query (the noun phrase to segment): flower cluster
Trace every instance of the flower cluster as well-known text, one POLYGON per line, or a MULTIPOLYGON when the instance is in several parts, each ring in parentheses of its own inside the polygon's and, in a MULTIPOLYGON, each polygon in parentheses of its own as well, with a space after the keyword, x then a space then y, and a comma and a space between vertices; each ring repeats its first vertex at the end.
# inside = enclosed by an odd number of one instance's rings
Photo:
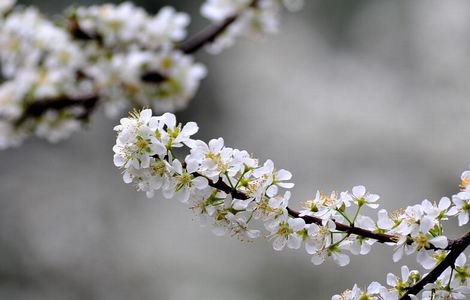
POLYGON ((72 23, 72 33, 85 39, 79 42, 85 52, 94 62, 85 69, 85 73, 93 78, 100 97, 104 103, 106 111, 113 116, 121 114, 123 108, 130 98, 138 106, 151 106, 157 111, 172 111, 185 107, 197 90, 200 82, 206 75, 205 67, 199 63, 195 63, 193 57, 185 54, 176 49, 176 44, 186 38, 186 28, 190 20, 188 14, 176 12, 172 7, 163 7, 155 16, 150 16, 141 8, 135 6, 129 2, 125 2, 118 5, 108 4, 85 7, 80 7, 70 12, 70 19, 72 23))
MULTIPOLYGON (((86 59, 79 46, 73 43, 67 32, 46 20, 35 8, 30 7, 21 9, 14 9, 4 17, 0 19, 0 56, 1 74, 5 81, 0 87, 0 148, 17 144, 29 133, 34 133, 40 136, 45 136, 52 141, 64 136, 75 129, 82 111, 74 109, 65 109, 59 112, 53 111, 28 121, 20 128, 16 128, 15 124, 27 106, 37 99, 56 99, 66 95, 73 97, 80 95, 89 95, 93 88, 89 80, 76 80, 76 72, 83 67, 86 59), (45 128, 50 128, 53 133, 44 135, 45 128)), ((9 1, 10 6, 14 3, 9 1)), ((8 6, 9 11, 13 8, 8 6)))
MULTIPOLYGON (((15 6, 15 0, 0 0, 0 77, 2 81, 0 87, 0 149, 17 145, 28 136, 34 135, 55 141, 68 137, 72 132, 80 129, 97 105, 98 100, 104 107, 106 114, 112 117, 120 115, 130 105, 138 107, 151 107, 156 111, 173 111, 184 108, 194 96, 207 72, 205 66, 195 61, 193 56, 185 52, 181 45, 185 37, 190 18, 187 14, 175 11, 173 7, 164 7, 153 16, 129 2, 72 8, 57 22, 50 21, 34 7, 15 6)), ((275 1, 209 1, 203 4, 202 13, 211 15, 210 19, 221 23, 235 11, 240 13, 240 18, 226 28, 225 32, 240 31, 240 24, 254 24, 255 19, 263 20, 260 28, 268 28, 268 23, 276 23, 279 3, 275 1)), ((287 7, 299 6, 298 0, 285 1, 287 7)), ((215 37, 209 37, 203 43, 210 43, 215 37)))
POLYGON ((219 22, 224 19, 239 14, 239 18, 220 35, 213 43, 209 44, 206 48, 209 53, 216 54, 233 45, 237 37, 247 37, 253 39, 258 39, 267 34, 273 34, 278 32, 280 12, 282 5, 291 11, 296 11, 302 8, 304 0, 207 0, 205 4, 201 7, 201 14, 205 17, 213 22, 219 22))
MULTIPOLYGON (((465 254, 461 253, 456 260, 454 266, 447 268, 434 283, 426 284, 420 298, 415 295, 407 294, 413 300, 436 300, 465 299, 470 293, 470 275, 469 268, 465 254)), ((408 289, 418 283, 424 277, 428 274, 422 274, 416 270, 411 270, 406 266, 402 266, 400 277, 390 273, 387 274, 387 286, 384 286, 377 282, 372 282, 366 289, 362 289, 355 285, 350 291, 349 289, 338 295, 333 296, 331 300, 356 300, 369 299, 398 300, 407 293, 408 289)))
MULTIPOLYGON (((437 204, 424 199, 420 204, 390 213, 381 208, 376 220, 362 214, 363 209, 378 209, 379 196, 367 191, 364 186, 354 186, 352 190, 338 193, 325 194, 318 191, 313 199, 304 202, 302 211, 296 212, 289 208, 290 190, 295 185, 290 182, 292 175, 289 171, 275 168, 271 160, 261 163, 246 151, 225 146, 223 138, 213 139, 208 143, 191 138, 198 130, 196 123, 190 122, 184 125, 177 122, 174 114, 168 113, 153 117, 150 108, 139 112, 135 111, 127 118, 123 118, 115 129, 118 133, 114 153, 114 164, 123 170, 124 182, 134 185, 138 191, 145 191, 148 197, 159 196, 188 204, 203 225, 211 225, 213 232, 218 235, 229 234, 247 240, 261 236, 263 228, 257 228, 256 224, 263 223, 266 230, 265 236, 272 241, 273 249, 279 251, 286 248, 299 249, 303 246, 314 264, 320 264, 329 259, 341 266, 347 265, 350 260, 349 253, 353 255, 367 255, 377 240, 395 247, 394 261, 398 261, 403 255, 417 252, 417 261, 426 269, 432 269, 448 255, 448 238, 444 235, 443 222, 458 214, 461 225, 465 225, 468 220, 468 170, 462 174, 462 192, 452 197, 453 202, 444 196, 437 204), (183 160, 176 155, 185 155, 183 160)), ((363 291, 356 287, 342 295, 340 299, 395 299, 417 280, 414 272, 409 272, 404 267, 402 279, 392 279, 390 274, 388 282, 393 288, 384 288, 377 283, 371 284, 367 290, 363 291), (361 298, 364 294, 370 298, 361 298)), ((468 267, 461 257, 454 269, 461 263, 461 271, 455 271, 451 277, 462 278, 463 274, 468 277, 468 267)), ((433 289, 441 288, 438 281, 433 289)))

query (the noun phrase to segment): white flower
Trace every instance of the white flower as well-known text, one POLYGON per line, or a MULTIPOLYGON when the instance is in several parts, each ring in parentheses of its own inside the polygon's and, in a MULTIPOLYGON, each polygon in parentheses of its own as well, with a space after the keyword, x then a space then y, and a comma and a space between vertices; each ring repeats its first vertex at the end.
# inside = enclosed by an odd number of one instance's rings
POLYGON ((124 2, 118 5, 110 4, 96 5, 88 7, 79 7, 76 11, 76 18, 81 29, 90 34, 98 34, 102 37, 104 42, 107 47, 119 46, 124 47, 134 41, 143 30, 148 19, 148 16, 144 10, 129 2, 124 2))
POLYGON ((246 217, 238 215, 234 215, 229 217, 229 218, 231 222, 231 226, 230 230, 232 235, 234 235, 238 238, 243 241, 244 240, 255 239, 261 236, 261 230, 251 229, 248 228, 246 217))
POLYGON ((165 197, 170 198, 174 198, 179 201, 185 203, 189 200, 191 193, 193 189, 197 189, 202 190, 208 187, 208 181, 206 178, 199 176, 194 176, 193 173, 195 173, 198 167, 196 163, 192 162, 187 163, 186 168, 184 168, 179 160, 175 159, 172 165, 172 170, 174 173, 170 182, 171 182, 163 191, 165 197))
POLYGON ((135 168, 149 168, 151 157, 158 155, 159 157, 166 155, 167 151, 163 144, 158 139, 155 135, 154 125, 158 122, 152 115, 152 111, 148 109, 142 111, 137 115, 135 115, 131 118, 125 118, 121 119, 121 125, 116 126, 114 129, 118 132, 117 143, 113 148, 114 154, 114 162, 117 167, 128 167, 131 165, 135 168))
POLYGON ((305 243, 305 249, 308 254, 314 254, 321 249, 329 247, 331 244, 331 230, 335 230, 335 222, 330 221, 324 226, 320 226, 313 223, 308 225, 307 236, 305 243))
POLYGON ((366 192, 366 188, 364 186, 360 185, 361 186, 357 186, 353 187, 352 192, 352 196, 353 200, 357 202, 360 206, 364 205, 364 204, 374 209, 378 208, 379 204, 374 203, 377 202, 380 197, 379 195, 374 194, 370 194, 366 192))
POLYGON ((433 268, 447 256, 447 252, 443 250, 437 250, 439 251, 421 249, 417 254, 417 262, 424 268, 428 270, 433 268))
POLYGON ((287 245, 288 248, 295 249, 299 249, 301 245, 302 238, 297 232, 305 228, 305 221, 300 218, 289 218, 279 217, 271 222, 266 224, 266 228, 271 232, 270 238, 273 239, 273 249, 277 251, 281 251, 287 245))
MULTIPOLYGON (((344 247, 349 250, 352 254, 357 255, 365 255, 371 251, 372 245, 377 241, 375 240, 358 236, 352 236, 344 243, 344 247)), ((372 231, 376 228, 373 220, 366 216, 359 215, 356 220, 355 225, 357 227, 372 231)))
POLYGON ((181 147, 185 144, 188 144, 191 136, 197 133, 199 129, 195 122, 188 122, 183 126, 180 124, 177 125, 175 115, 170 113, 164 113, 161 117, 157 118, 161 121, 161 123, 166 125, 166 130, 165 130, 167 134, 163 134, 161 139, 164 145, 169 149, 176 147, 181 147))
POLYGON ((460 187, 462 190, 463 191, 469 191, 470 189, 470 170, 466 170, 468 171, 464 171, 461 176, 461 182, 460 187))
POLYGON ((448 197, 442 197, 440 200, 438 205, 434 204, 427 200, 422 201, 421 205, 423 209, 424 213, 425 213, 430 217, 436 220, 436 224, 441 220, 446 220, 447 218, 447 211, 452 203, 448 197))
POLYGON ((401 294, 406 291, 407 288, 415 284, 419 280, 420 276, 419 272, 415 270, 410 271, 408 267, 406 265, 401 267, 401 278, 391 273, 387 273, 387 284, 397 290, 399 294, 401 294))
POLYGON ((380 231, 382 231, 386 232, 392 229, 394 225, 394 223, 392 219, 389 216, 386 210, 384 209, 382 209, 378 211, 377 229, 380 231))
POLYGON ((143 32, 138 37, 140 38, 140 42, 150 48, 154 48, 155 49, 170 42, 175 42, 183 40, 186 36, 186 28, 189 23, 190 19, 188 15, 184 13, 177 13, 174 8, 168 6, 161 8, 158 14, 148 20, 144 26, 143 32))
POLYGON ((238 174, 256 168, 258 165, 258 161, 250 156, 250 154, 246 151, 245 150, 233 149, 232 156, 232 158, 230 162, 230 167, 228 171, 229 176, 234 177, 238 174))
POLYGON ((458 215, 459 226, 463 226, 469 222, 470 206, 470 191, 465 191, 457 194, 452 197, 452 200, 455 206, 451 207, 449 210, 448 214, 451 215, 458 215))
POLYGON ((191 153, 187 159, 187 161, 195 160, 200 162, 200 167, 198 171, 210 179, 214 181, 220 174, 224 174, 229 168, 229 162, 231 155, 232 149, 224 147, 224 141, 222 137, 218 139, 213 139, 209 141, 209 144, 207 144, 202 141, 195 141, 191 143, 191 153))

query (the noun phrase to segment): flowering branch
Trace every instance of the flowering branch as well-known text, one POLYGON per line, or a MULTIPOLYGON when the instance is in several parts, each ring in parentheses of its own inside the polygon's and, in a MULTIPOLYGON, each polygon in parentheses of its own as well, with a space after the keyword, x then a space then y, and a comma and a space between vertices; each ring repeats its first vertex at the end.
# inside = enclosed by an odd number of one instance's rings
MULTIPOLYGON (((334 221, 336 231, 337 230, 349 234, 353 234, 361 237, 375 240, 381 243, 387 243, 396 244, 398 240, 398 236, 375 232, 363 228, 352 226, 334 221)), ((238 190, 228 185, 220 179, 216 183, 211 180, 208 180, 208 185, 231 195, 234 199, 248 200, 250 197, 238 190)), ((294 218, 302 218, 306 224, 316 224, 321 226, 324 222, 321 218, 310 216, 300 216, 299 212, 287 206, 286 209, 289 215, 294 218)), ((453 244, 461 240, 449 240, 446 248, 439 248, 431 245, 427 249, 440 250, 449 250, 453 249, 453 244)), ((205 177, 202 175, 195 172, 194 176, 200 176, 205 177)), ((408 240, 409 245, 413 243, 413 240, 408 240)))
MULTIPOLYGON (((39 117, 48 110, 59 110, 70 107, 82 106, 86 112, 83 117, 89 116, 97 106, 96 104, 99 102, 99 95, 95 94, 82 99, 78 99, 63 97, 52 99, 46 99, 32 102, 30 106, 25 109, 21 117, 16 122, 16 126, 20 125, 29 118, 35 118, 39 117)), ((215 41, 219 35, 223 33, 228 27, 236 21, 245 9, 256 5, 257 0, 253 0, 251 3, 233 15, 226 18, 222 21, 211 25, 201 31, 182 43, 175 48, 187 54, 191 54, 197 51, 206 45, 215 41)), ((95 32, 91 33, 83 30, 80 26, 76 16, 71 16, 69 23, 69 29, 73 37, 82 40, 96 40, 99 44, 103 44, 103 37, 95 32)), ((154 72, 147 72, 141 75, 141 79, 146 82, 157 84, 163 82, 166 78, 161 73, 153 71, 154 72)))
POLYGON ((261 230, 253 228, 252 219, 260 220, 268 232, 267 237, 273 241, 273 249, 279 251, 286 248, 299 249, 303 244, 313 264, 317 265, 331 259, 342 267, 350 262, 347 251, 354 255, 367 255, 375 242, 380 242, 394 247, 393 261, 398 262, 404 254, 409 255, 416 253, 416 260, 424 269, 435 269, 420 281, 420 273, 403 265, 401 278, 391 274, 387 275, 388 288, 374 282, 364 291, 357 287, 335 296, 331 299, 352 300, 373 299, 396 300, 408 296, 415 300, 414 293, 424 290, 422 299, 437 300, 436 296, 461 298, 470 291, 466 287, 470 273, 463 252, 468 245, 470 232, 463 238, 453 241, 444 236, 444 224, 449 218, 457 216, 460 227, 468 223, 470 211, 470 170, 462 173, 461 192, 452 196, 452 201, 444 196, 437 204, 426 200, 418 204, 390 213, 383 209, 378 211, 377 221, 360 213, 364 205, 376 210, 380 196, 368 192, 364 186, 354 186, 352 190, 328 195, 318 192, 313 199, 305 202, 300 212, 289 208, 290 190, 295 184, 288 182, 293 175, 285 169, 277 170, 270 159, 263 164, 243 150, 226 147, 222 138, 210 140, 209 143, 191 138, 198 130, 196 123, 178 124, 174 115, 169 113, 153 117, 150 108, 140 112, 134 111, 129 118, 123 118, 115 130, 119 133, 114 148, 114 164, 123 170, 123 182, 135 184, 137 190, 144 191, 149 198, 160 192, 163 197, 187 203, 204 225, 210 223, 216 235, 228 233, 243 240, 256 238, 261 235, 261 230), (175 148, 189 148, 189 153, 181 162, 175 155, 175 148))
POLYGON ((171 7, 164 7, 155 15, 151 15, 130 3, 96 5, 88 7, 77 7, 69 10, 66 20, 57 24, 48 20, 33 7, 14 6, 15 0, 0 0, 0 38, 4 47, 0 48, 0 77, 6 80, 0 84, 0 149, 18 145, 27 137, 33 134, 54 141, 67 137, 74 131, 80 129, 83 122, 99 105, 104 107, 106 114, 112 117, 119 115, 131 104, 136 107, 152 106, 159 111, 173 111, 184 108, 194 96, 207 72, 205 66, 194 61, 193 53, 204 47, 210 53, 215 54, 234 44, 235 39, 241 36, 257 37, 276 32, 281 6, 291 10, 300 8, 303 0, 249 0, 235 1, 205 0, 200 12, 213 23, 192 38, 186 39, 186 29, 190 19, 188 14, 177 12, 171 7), (91 97, 94 101, 80 101, 91 97))
POLYGON ((470 232, 467 232, 466 234, 452 243, 449 248, 450 251, 443 261, 436 266, 432 271, 421 280, 417 283, 408 289, 406 293, 399 300, 411 300, 410 295, 416 295, 425 288, 426 284, 431 284, 436 281, 439 277, 446 269, 450 267, 454 267, 455 262, 459 256, 470 244, 470 232))

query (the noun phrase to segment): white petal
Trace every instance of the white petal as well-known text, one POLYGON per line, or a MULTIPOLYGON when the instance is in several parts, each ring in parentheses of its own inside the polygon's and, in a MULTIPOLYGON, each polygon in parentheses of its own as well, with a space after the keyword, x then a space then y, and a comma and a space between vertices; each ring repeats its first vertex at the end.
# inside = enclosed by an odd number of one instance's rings
POLYGON ((290 180, 292 177, 292 173, 286 170, 282 169, 277 172, 276 179, 280 181, 290 180))
POLYGON ((220 152, 224 145, 224 141, 223 138, 219 138, 217 139, 213 139, 209 141, 209 147, 211 150, 216 152, 220 152))
POLYGON ((289 219, 288 222, 289 226, 295 231, 298 231, 304 228, 305 226, 305 221, 301 218, 295 218, 293 219, 289 219))
POLYGON ((383 287, 380 283, 373 281, 375 282, 371 282, 367 289, 367 293, 376 294, 378 294, 383 287))
POLYGON ((364 186, 360 185, 361 186, 356 186, 352 188, 352 192, 353 194, 356 198, 360 198, 364 197, 366 190, 364 186))
POLYGON ((459 225, 460 226, 462 226, 468 223, 469 221, 469 213, 465 212, 461 212, 463 213, 460 213, 458 217, 459 225))
POLYGON ((314 254, 311 258, 311 262, 315 265, 319 265, 323 263, 324 261, 324 257, 319 255, 314 254))
POLYGON ((133 179, 133 176, 127 171, 125 171, 123 175, 123 181, 128 184, 129 183, 131 183, 133 179))
POLYGON ((387 284, 392 287, 395 287, 398 283, 397 279, 395 275, 391 273, 388 273, 387 276, 387 284))
POLYGON ((285 238, 281 236, 279 236, 275 238, 273 242, 273 249, 277 251, 279 251, 283 250, 287 242, 285 238))
POLYGON ((294 187, 295 185, 294 183, 280 182, 279 182, 276 184, 283 188, 288 189, 290 189, 294 187))
POLYGON ((420 231, 424 233, 427 233, 434 225, 433 218, 426 216, 425 217, 424 216, 420 222, 420 231))
POLYGON ((440 210, 444 210, 450 207, 451 203, 450 199, 447 197, 442 197, 439 203, 438 207, 440 210))
POLYGON ((193 179, 192 182, 194 186, 195 187, 200 190, 205 189, 208 185, 208 180, 206 178, 202 177, 197 177, 193 179))
POLYGON ((332 255, 334 261, 340 266, 345 266, 349 264, 350 260, 349 256, 345 254, 336 252, 332 255))
POLYGON ((183 172, 182 166, 181 162, 177 159, 175 159, 174 161, 173 159, 173 163, 172 166, 175 172, 179 174, 182 174, 183 172))
POLYGON ((410 273, 409 269, 406 265, 401 267, 401 276, 403 281, 407 281, 409 277, 410 273))
POLYGON ((394 262, 398 262, 403 257, 403 253, 404 251, 403 247, 399 247, 394 253, 393 256, 393 260, 394 262))
POLYGON ((366 242, 363 242, 360 253, 362 255, 366 255, 370 252, 372 247, 370 246, 372 245, 366 242))
POLYGON ((152 110, 150 109, 145 109, 141 111, 140 116, 140 117, 144 123, 147 123, 150 119, 152 116, 152 110))
POLYGON ((174 193, 174 199, 182 203, 187 203, 190 196, 190 190, 187 188, 183 188, 178 191, 174 193))
POLYGON ((276 185, 272 185, 266 190, 266 194, 268 197, 272 197, 277 195, 278 191, 278 187, 276 185))
POLYGON ((370 203, 371 202, 375 202, 379 200, 380 198, 380 196, 376 194, 370 194, 366 197, 366 201, 370 203))
POLYGON ((441 249, 445 249, 448 245, 448 239, 444 236, 438 236, 429 240, 430 243, 436 247, 441 249))
POLYGON ((176 118, 174 114, 170 113, 166 113, 161 116, 162 120, 167 126, 168 127, 173 129, 176 125, 176 118))
POLYGON ((113 161, 115 166, 118 167, 123 167, 126 162, 126 160, 121 155, 117 154, 116 153, 113 157, 113 161))
POLYGON ((307 240, 305 243, 305 249, 308 254, 314 254, 317 250, 318 252, 318 247, 311 241, 307 240))
POLYGON ((287 244, 288 248, 293 249, 298 249, 301 247, 302 239, 299 235, 295 234, 290 234, 288 237, 287 244))
POLYGON ((436 261, 428 254, 426 250, 422 249, 417 254, 417 262, 426 269, 432 269, 435 265, 436 261))
POLYGON ((199 129, 198 125, 194 122, 188 122, 188 123, 184 125, 182 129, 181 134, 183 134, 187 136, 193 135, 193 134, 197 133, 199 129))
POLYGON ((186 160, 185 158, 186 165, 186 169, 188 173, 194 173, 198 171, 199 165, 198 161, 193 159, 188 159, 189 155, 186 160))
POLYGON ((233 203, 232 208, 236 210, 246 210, 246 209, 251 201, 251 199, 245 200, 241 200, 235 199, 233 203))

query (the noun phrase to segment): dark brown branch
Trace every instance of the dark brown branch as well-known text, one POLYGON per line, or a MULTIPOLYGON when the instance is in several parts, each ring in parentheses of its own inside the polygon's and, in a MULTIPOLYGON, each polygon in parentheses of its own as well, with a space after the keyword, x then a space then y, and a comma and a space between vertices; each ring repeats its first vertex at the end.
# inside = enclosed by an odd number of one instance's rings
MULTIPOLYGON (((397 243, 397 237, 392 235, 385 234, 373 232, 362 228, 352 226, 337 222, 335 222, 336 230, 351 234, 352 234, 376 240, 381 243, 397 243)), ((297 218, 300 217, 308 224, 312 224, 313 223, 318 225, 322 225, 322 219, 316 217, 310 216, 305 216, 299 217, 300 213, 288 207, 287 206, 287 210, 290 216, 297 218)))
MULTIPOLYGON (((183 42, 178 48, 178 49, 187 54, 191 54, 197 51, 204 46, 211 43, 215 41, 217 37, 221 34, 232 24, 237 20, 244 10, 241 10, 233 15, 228 17, 221 22, 217 24, 210 25, 203 30, 198 33, 193 37, 183 42)), ((254 0, 246 7, 251 7, 256 6, 258 0, 254 0)))
MULTIPOLYGON (((416 295, 423 289, 426 284, 435 282, 438 278, 448 267, 453 266, 457 258, 470 244, 470 231, 466 235, 456 240, 449 240, 448 246, 445 250, 450 250, 445 259, 438 265, 426 276, 413 286, 409 288, 405 295, 399 300, 411 300, 410 295, 416 295)), ((364 229, 336 222, 336 230, 351 234, 376 240, 381 243, 396 243, 397 241, 395 236, 373 232, 369 230, 364 229)), ((216 182, 209 181, 209 185, 231 195, 237 199, 245 200, 249 198, 246 194, 229 186, 220 179, 216 182)), ((322 220, 319 218, 308 216, 301 216, 307 224, 315 224, 322 225, 322 220)), ((298 212, 288 207, 287 208, 289 215, 296 218, 300 217, 298 212)), ((196 173, 196 176, 203 176, 201 175, 196 173)), ((433 247, 432 249, 439 250, 433 247)))
POLYGON ((60 110, 65 108, 74 107, 83 107, 84 111, 82 115, 79 116, 79 119, 84 119, 88 118, 95 108, 99 98, 95 95, 91 95, 86 97, 73 99, 72 98, 62 97, 58 98, 39 101, 31 103, 24 112, 23 114, 15 123, 16 126, 19 126, 23 123, 29 118, 35 118, 39 117, 47 111, 50 110, 60 110))
POLYGON ((100 44, 102 44, 103 40, 102 36, 96 33, 90 33, 83 30, 80 26, 78 21, 75 16, 74 16, 69 19, 69 21, 68 28, 70 32, 71 35, 76 39, 86 41, 94 40, 98 42, 100 44))
POLYGON ((178 49, 187 54, 191 54, 197 51, 205 45, 212 42, 232 24, 239 17, 239 13, 227 18, 218 24, 211 25, 188 40, 183 42, 178 48, 178 49))
MULTIPOLYGON (((373 239, 381 243, 391 243, 395 244, 398 239, 396 236, 380 233, 375 232, 365 229, 345 224, 339 222, 335 222, 336 230, 355 235, 367 238, 373 239)), ((245 200, 249 198, 246 194, 236 189, 232 188, 220 179, 216 182, 209 181, 209 185, 222 191, 228 194, 232 195, 232 197, 238 199, 245 200)), ((313 224, 322 225, 322 219, 316 217, 310 216, 300 216, 299 212, 288 207, 287 206, 287 211, 289 215, 295 218, 301 218, 308 224, 313 224)), ((445 249, 451 249, 454 243, 454 240, 449 240, 448 247, 445 249)), ((441 250, 432 246, 428 249, 441 250)), ((204 175, 196 174, 198 176, 202 176, 204 175)))
POLYGON ((400 300, 411 300, 410 295, 416 295, 424 289, 427 284, 435 282, 438 278, 448 267, 452 267, 460 254, 469 246, 470 242, 470 232, 469 232, 459 239, 455 240, 450 247, 450 251, 443 261, 436 266, 430 273, 413 286, 408 289, 405 295, 400 298, 400 300))

